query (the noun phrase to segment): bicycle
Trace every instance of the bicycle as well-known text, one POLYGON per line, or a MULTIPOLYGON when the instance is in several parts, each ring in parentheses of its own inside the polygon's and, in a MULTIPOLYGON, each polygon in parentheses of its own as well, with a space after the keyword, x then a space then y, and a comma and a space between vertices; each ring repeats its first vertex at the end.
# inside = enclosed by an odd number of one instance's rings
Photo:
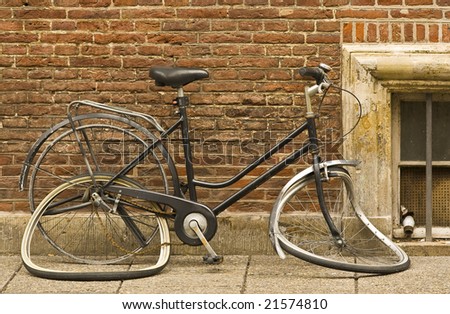
POLYGON ((24 234, 21 250, 23 264, 30 273, 41 277, 65 280, 118 280, 138 278, 157 274, 167 265, 171 251, 169 224, 182 243, 192 246, 204 246, 208 252, 204 262, 214 264, 223 261, 209 243, 217 231, 217 215, 303 156, 311 156, 312 164, 297 174, 282 188, 269 217, 269 236, 275 250, 282 259, 287 253, 315 264, 347 271, 384 274, 402 271, 409 267, 410 261, 406 253, 373 225, 358 205, 348 167, 355 167, 359 162, 344 159, 325 161, 321 160, 316 125, 317 113, 313 110, 312 97, 322 93, 321 104, 329 89, 335 87, 326 74, 332 69, 323 63, 317 67, 304 67, 300 69, 300 75, 316 80, 314 85, 305 87, 306 117, 302 124, 235 175, 223 182, 209 182, 197 179, 193 163, 187 110, 189 99, 184 92, 184 86, 210 76, 206 70, 197 68, 155 67, 150 69, 150 76, 158 86, 170 86, 178 92, 173 104, 177 111, 174 122, 164 129, 152 115, 90 101, 76 101, 69 104, 66 119, 45 132, 34 144, 25 160, 20 179, 20 189, 23 190, 29 177, 29 198, 32 215, 24 234), (305 131, 309 140, 262 174, 212 208, 198 202, 197 188, 220 189, 238 182, 305 131), (186 183, 182 182, 170 151, 170 137, 176 132, 180 132, 179 141, 182 146, 186 183), (70 263, 62 263, 60 268, 37 264, 45 242, 51 250, 46 254, 59 255, 62 260, 69 259, 70 263), (87 266, 78 271, 78 262, 87 266))

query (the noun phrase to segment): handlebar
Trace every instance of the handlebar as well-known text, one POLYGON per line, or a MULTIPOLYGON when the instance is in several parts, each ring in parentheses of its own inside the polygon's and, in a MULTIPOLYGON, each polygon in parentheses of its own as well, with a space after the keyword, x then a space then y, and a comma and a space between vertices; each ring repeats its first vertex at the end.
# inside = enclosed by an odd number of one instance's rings
POLYGON ((316 80, 316 84, 319 85, 324 82, 328 81, 326 73, 327 73, 333 69, 329 66, 325 64, 321 63, 318 67, 303 67, 299 69, 299 73, 304 77, 310 77, 316 80))
POLYGON ((311 101, 311 97, 327 89, 331 85, 329 81, 326 74, 331 71, 331 67, 325 64, 321 63, 318 67, 302 67, 299 71, 302 76, 307 77, 313 77, 316 81, 316 85, 310 87, 306 86, 305 89, 305 95, 307 111, 306 116, 308 118, 314 118, 315 115, 312 109, 311 101))

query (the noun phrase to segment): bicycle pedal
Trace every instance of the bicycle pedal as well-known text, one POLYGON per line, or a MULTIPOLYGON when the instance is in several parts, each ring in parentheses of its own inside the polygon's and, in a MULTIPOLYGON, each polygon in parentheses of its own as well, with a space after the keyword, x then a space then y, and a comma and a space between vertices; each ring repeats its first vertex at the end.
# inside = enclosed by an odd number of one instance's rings
POLYGON ((203 257, 203 261, 205 264, 212 265, 217 265, 222 263, 223 261, 223 256, 217 256, 219 255, 213 256, 207 255, 203 257))

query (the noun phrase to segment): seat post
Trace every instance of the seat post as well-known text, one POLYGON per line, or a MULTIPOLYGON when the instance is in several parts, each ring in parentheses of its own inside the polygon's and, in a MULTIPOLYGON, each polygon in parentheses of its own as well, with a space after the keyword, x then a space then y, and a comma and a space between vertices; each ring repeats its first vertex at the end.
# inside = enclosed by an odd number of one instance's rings
POLYGON ((177 90, 177 97, 184 97, 184 92, 183 87, 178 87, 177 90))
POLYGON ((177 93, 176 104, 178 105, 180 118, 181 118, 181 128, 183 148, 184 155, 185 159, 187 182, 187 188, 188 186, 190 200, 197 201, 196 188, 195 190, 194 179, 195 179, 194 172, 192 157, 191 145, 189 135, 189 126, 187 114, 187 108, 189 104, 189 98, 184 95, 183 87, 177 87, 177 93))

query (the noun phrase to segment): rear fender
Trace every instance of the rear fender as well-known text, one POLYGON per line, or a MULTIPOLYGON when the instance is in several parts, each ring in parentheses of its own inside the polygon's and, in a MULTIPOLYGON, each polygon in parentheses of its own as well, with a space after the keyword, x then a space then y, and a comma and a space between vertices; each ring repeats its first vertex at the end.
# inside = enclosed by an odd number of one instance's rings
MULTIPOLYGON (((23 191, 26 187, 29 174, 34 165, 36 156, 43 146, 52 135, 64 128, 70 127, 71 123, 69 119, 66 119, 46 130, 32 146, 30 149, 22 167, 19 179, 19 190, 23 191)), ((144 126, 132 120, 114 114, 104 113, 94 113, 89 114, 85 114, 72 117, 72 121, 75 122, 85 119, 113 119, 125 122, 142 132, 151 135, 144 126)), ((177 171, 173 160, 166 148, 161 142, 158 146, 166 161, 172 177, 172 182, 176 195, 181 195, 180 188, 180 184, 177 171)))

